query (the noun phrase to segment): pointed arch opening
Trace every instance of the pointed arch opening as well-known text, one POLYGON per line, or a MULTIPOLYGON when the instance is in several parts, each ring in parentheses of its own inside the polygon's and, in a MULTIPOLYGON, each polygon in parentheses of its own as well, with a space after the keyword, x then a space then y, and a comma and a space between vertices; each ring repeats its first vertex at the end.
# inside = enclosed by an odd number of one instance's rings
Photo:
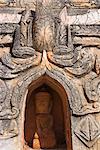
POLYGON ((71 130, 71 116, 70 111, 67 94, 62 85, 55 80, 50 77, 46 75, 44 75, 30 84, 28 88, 28 92, 26 100, 25 109, 24 134, 25 146, 25 150, 38 149, 51 149, 68 150, 72 150, 71 130))

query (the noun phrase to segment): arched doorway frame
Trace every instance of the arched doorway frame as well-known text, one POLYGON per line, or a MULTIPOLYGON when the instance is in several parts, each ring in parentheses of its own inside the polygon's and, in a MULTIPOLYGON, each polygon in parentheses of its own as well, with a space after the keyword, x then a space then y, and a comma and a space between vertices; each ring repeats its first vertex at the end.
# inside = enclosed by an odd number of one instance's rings
MULTIPOLYGON (((44 84, 48 85, 50 87, 60 95, 58 96, 60 96, 63 108, 64 125, 65 131, 66 141, 66 145, 68 145, 67 149, 65 150, 72 150, 72 145, 71 130, 71 117, 69 105, 67 94, 62 86, 63 85, 61 85, 55 80, 46 75, 45 75, 41 77, 31 83, 28 88, 29 89, 29 93, 27 93, 31 95, 32 92, 36 89, 44 84)), ((24 108, 24 112, 25 114, 25 110, 24 108)))
MULTIPOLYGON (((57 82, 62 86, 64 90, 66 94, 67 92, 68 99, 72 112, 78 112, 78 109, 80 109, 76 102, 77 101, 81 102, 81 98, 79 94, 79 92, 72 81, 71 81, 67 75, 66 76, 63 70, 58 68, 53 65, 52 64, 52 69, 45 66, 46 65, 41 65, 31 69, 26 74, 22 74, 22 75, 17 82, 17 86, 14 89, 12 99, 14 99, 18 103, 19 101, 19 106, 20 114, 18 118, 19 135, 18 138, 20 142, 19 141, 19 146, 21 150, 23 150, 24 144, 24 119, 25 109, 26 99, 28 91, 28 87, 37 80, 41 77, 45 75, 46 75, 57 82), (15 96, 16 95, 18 96, 15 96)), ((72 141, 73 143, 73 140, 72 141)))

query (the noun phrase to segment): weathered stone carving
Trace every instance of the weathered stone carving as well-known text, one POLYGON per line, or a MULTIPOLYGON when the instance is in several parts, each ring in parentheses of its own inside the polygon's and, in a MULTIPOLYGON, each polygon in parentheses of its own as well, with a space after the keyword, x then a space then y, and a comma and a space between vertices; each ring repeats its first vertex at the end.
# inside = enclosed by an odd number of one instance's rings
POLYGON ((100 126, 98 122, 97 124, 97 122, 94 118, 93 116, 89 115, 85 117, 78 123, 78 124, 75 130, 74 131, 77 136, 82 142, 86 144, 86 146, 91 147, 92 147, 97 140, 98 140, 100 133, 100 126))
MULTIPOLYGON (((99 23, 95 24, 95 23, 99 18, 100 10, 93 10, 88 12, 87 10, 82 10, 84 14, 78 12, 78 17, 73 15, 75 11, 72 11, 71 16, 67 15, 65 24, 60 16, 60 13, 65 4, 65 1, 59 0, 38 0, 35 4, 36 7, 35 12, 35 16, 29 4, 25 10, 21 9, 22 16, 19 24, 4 24, 0 25, 0 29, 1 39, 7 37, 13 37, 13 33, 15 29, 14 40, 12 44, 12 38, 9 43, 11 47, 10 51, 2 54, 0 61, 0 103, 0 139, 8 139, 18 135, 18 118, 21 114, 22 107, 25 93, 28 87, 32 82, 36 80, 42 76, 46 75, 54 79, 60 83, 63 87, 67 93, 71 111, 73 112, 71 114, 76 116, 82 118, 78 125, 75 129, 74 132, 79 139, 87 146, 92 147, 99 137, 100 133, 100 126, 92 116, 92 114, 96 113, 100 113, 100 54, 99 50, 100 46, 99 41, 100 35, 99 23), (87 16, 91 18, 92 14, 95 19, 89 26, 89 19, 87 19, 87 16), (94 52, 97 50, 94 48, 98 48, 98 52, 94 52), (85 17, 82 22, 82 17, 85 17), (76 19, 76 22, 73 21, 76 19), (12 86, 10 85, 15 84, 12 86)), ((48 115, 41 114, 37 114, 36 120, 39 132, 40 134, 40 123, 42 120, 42 128, 47 121, 49 122, 48 126, 49 130, 53 130, 52 128, 53 124, 51 112, 52 105, 51 105, 49 111, 47 107, 45 111, 48 115)), ((51 145, 56 145, 56 139, 53 131, 50 133, 53 140, 48 141, 54 144, 51 145)), ((25 7, 29 1, 26 0, 21 0, 16 2, 25 7)), ((83 3, 76 3, 76 0, 73 0, 72 5, 77 7, 82 4, 84 8, 83 3)), ((85 5, 88 7, 97 7, 96 2, 93 6, 91 2, 88 6, 88 0, 85 5)), ((0 46, 8 46, 4 39, 0 46)), ((33 4, 33 0, 30 0, 29 3, 33 4)), ((45 141, 43 147, 47 147, 45 141)), ((34 138, 38 139, 38 134, 34 138)), ((70 9, 67 5, 66 9, 70 9)), ((34 144, 34 139, 33 140, 33 146, 34 144)))
POLYGON ((95 61, 95 57, 92 51, 89 50, 89 48, 86 48, 78 47, 74 49, 73 42, 72 44, 72 39, 70 30, 70 26, 68 26, 68 39, 69 37, 68 43, 68 47, 65 45, 60 45, 54 49, 54 53, 48 53, 48 56, 51 62, 55 62, 54 63, 62 66, 63 67, 72 74, 77 75, 75 76, 79 76, 89 72, 93 69, 95 61))
POLYGON ((0 0, 0 6, 9 6, 10 4, 11 3, 15 0, 0 0))
POLYGON ((22 15, 21 21, 20 25, 18 25, 15 32, 15 36, 14 43, 12 51, 13 55, 17 57, 25 58, 29 56, 33 56, 35 52, 35 50, 31 47, 33 46, 32 39, 32 35, 33 31, 32 33, 33 23, 33 18, 32 14, 30 10, 25 10, 22 15))
POLYGON ((96 72, 99 76, 100 74, 100 55, 96 55, 96 62, 95 66, 96 72))
POLYGON ((22 47, 26 47, 24 46, 28 47, 32 47, 33 46, 32 39, 32 33, 33 21, 34 17, 33 19, 34 16, 32 16, 32 12, 29 10, 25 10, 27 11, 23 11, 20 25, 20 44, 22 47))
MULTIPOLYGON (((23 76, 19 78, 18 83, 18 84, 14 89, 14 93, 19 90, 19 92, 16 97, 16 101, 18 101, 20 96, 22 96, 24 92, 27 87, 32 81, 37 79, 45 74, 47 74, 47 75, 61 83, 65 89, 69 91, 68 94, 70 106, 72 110, 73 114, 81 116, 82 115, 88 114, 96 112, 100 112, 100 104, 98 103, 96 104, 99 104, 95 107, 94 108, 93 104, 87 102, 86 98, 85 98, 84 94, 81 93, 79 89, 80 89, 80 85, 78 88, 78 86, 70 76, 69 76, 60 68, 54 65, 49 62, 46 55, 47 55, 45 51, 44 50, 42 61, 40 65, 35 67, 31 69, 30 70, 27 74, 23 74, 23 76)), ((13 97, 12 98, 13 100, 13 97)))
POLYGON ((13 137, 18 135, 18 133, 17 124, 15 119, 18 117, 19 111, 17 106, 16 108, 17 103, 16 103, 12 101, 11 101, 12 90, 10 89, 11 91, 9 92, 8 93, 9 88, 8 90, 7 86, 4 81, 0 80, 0 94, 1 92, 0 99, 0 139, 5 139, 13 137))
POLYGON ((83 75, 91 71, 94 67, 95 60, 95 56, 94 56, 92 51, 91 51, 87 48, 83 48, 79 50, 81 51, 79 53, 78 57, 79 55, 77 62, 76 63, 71 66, 73 67, 66 67, 66 70, 77 76, 83 75))
POLYGON ((12 74, 11 75, 11 70, 0 62, 0 78, 7 79, 11 79, 17 76, 18 75, 12 74))
MULTIPOLYGON (((93 38, 94 36, 98 36, 99 38, 100 30, 99 25, 84 25, 86 26, 82 25, 71 25, 71 29, 72 33, 76 36, 87 36, 85 37, 90 36, 93 38)), ((94 43, 91 43, 91 45, 94 45, 94 43)), ((86 44, 88 44, 87 41, 86 44)))
MULTIPOLYGON (((41 60, 41 54, 39 52, 35 52, 34 55, 34 56, 24 59, 19 58, 15 58, 13 57, 9 54, 5 54, 1 59, 3 63, 5 66, 3 66, 4 69, 5 67, 6 66, 12 70, 8 70, 9 72, 7 72, 7 69, 6 69, 6 73, 8 73, 10 72, 11 75, 10 77, 8 76, 9 74, 7 76, 8 78, 12 78, 16 77, 19 72, 23 71, 33 66, 34 66, 38 65, 41 60), (17 74, 15 74, 16 72, 17 74)), ((2 76, 5 78, 7 77, 2 76)), ((3 73, 5 73, 4 71, 3 73)))
POLYGON ((77 7, 77 6, 80 7, 86 7, 84 8, 88 7, 91 8, 89 7, 93 8, 97 6, 98 5, 98 1, 96 0, 70 0, 68 1, 66 0, 66 3, 70 3, 70 5, 77 7))
POLYGON ((17 24, 12 23, 14 24, 8 23, 4 24, 3 22, 1 25, 0 23, 0 33, 2 34, 6 34, 4 33, 8 34, 12 34, 15 30, 17 26, 17 24))
POLYGON ((30 10, 26 10, 25 12, 24 10, 22 17, 20 25, 17 26, 15 33, 15 37, 13 46, 12 50, 12 54, 8 53, 9 54, 5 53, 4 54, 1 59, 2 63, 4 63, 0 66, 1 68, 1 78, 12 78, 16 77, 18 73, 31 67, 39 64, 41 60, 41 55, 40 53, 35 51, 32 47, 33 42, 32 41, 32 36, 33 18, 30 10))
POLYGON ((56 44, 56 39, 59 26, 59 22, 60 20, 59 15, 61 10, 64 6, 64 0, 60 1, 62 0, 58 0, 52 1, 54 0, 44 1, 39 0, 37 1, 36 10, 36 16, 34 26, 34 31, 33 42, 36 50, 43 52, 41 51, 45 50, 48 51, 52 51, 52 50, 57 43, 56 44))
POLYGON ((85 77, 85 83, 84 87, 86 94, 89 99, 90 102, 96 102, 100 101, 100 76, 97 76, 97 74, 93 72, 92 72, 86 76, 85 77))
MULTIPOLYGON (((0 78, 5 79, 11 79, 15 78, 20 74, 18 73, 40 63, 41 59, 41 55, 39 52, 35 52, 35 51, 32 47, 32 22, 33 18, 31 16, 30 18, 31 12, 29 11, 24 11, 25 15, 22 17, 21 24, 22 28, 25 21, 28 23, 24 26, 29 30, 22 30, 20 26, 18 24, 16 31, 17 29, 17 33, 15 35, 15 40, 12 51, 12 54, 8 53, 4 53, 2 57, 1 56, 0 69, 0 78), (27 35, 27 31, 29 32, 28 37, 22 38, 22 36, 27 35), (24 40, 28 40, 27 44, 26 41, 24 40), (23 45, 22 43, 26 43, 23 45), (16 57, 16 58, 14 57, 15 55, 16 57), (17 48, 16 46, 17 43, 17 48), (22 58, 19 58, 20 57, 22 58)), ((0 120, 1 118, 0 125, 1 129, 0 134, 0 139, 5 139, 13 137, 17 135, 18 135, 18 130, 17 126, 16 119, 17 118, 19 113, 18 102, 17 103, 16 98, 17 90, 14 94, 13 92, 13 88, 12 87, 8 88, 6 86, 4 83, 5 82, 1 80, 1 84, 2 83, 0 86, 2 91, 3 89, 5 93, 3 96, 2 94, 1 100, 2 100, 0 108, 1 108, 0 113, 0 120), (10 90, 11 91, 8 91, 6 90, 10 90), (8 92, 6 94, 6 91, 8 92), (5 96, 4 98, 2 97, 5 96), (13 100, 12 98, 13 96, 13 100)))
POLYGON ((16 5, 17 7, 21 7, 26 8, 27 6, 32 9, 35 9, 36 4, 36 0, 16 0, 16 5))
POLYGON ((65 67, 67 66, 71 66, 77 61, 78 57, 78 53, 77 48, 75 51, 72 43, 71 33, 70 30, 70 26, 68 26, 68 47, 67 44, 66 40, 67 42, 66 36, 67 38, 66 31, 66 27, 63 25, 61 25, 61 30, 59 27, 58 33, 59 33, 57 37, 57 45, 54 47, 53 52, 48 52, 48 57, 52 63, 53 61, 54 63, 65 67))

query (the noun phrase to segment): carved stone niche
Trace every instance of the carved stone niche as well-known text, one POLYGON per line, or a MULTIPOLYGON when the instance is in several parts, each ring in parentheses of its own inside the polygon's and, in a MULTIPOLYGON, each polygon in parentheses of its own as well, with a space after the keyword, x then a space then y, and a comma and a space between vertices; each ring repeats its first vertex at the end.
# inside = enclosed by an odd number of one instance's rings
POLYGON ((24 150, 41 149, 49 149, 72 150, 71 135, 71 121, 68 100, 67 95, 62 86, 56 81, 47 76, 42 76, 42 77, 30 84, 28 88, 28 93, 25 101, 25 105, 24 124, 24 150))

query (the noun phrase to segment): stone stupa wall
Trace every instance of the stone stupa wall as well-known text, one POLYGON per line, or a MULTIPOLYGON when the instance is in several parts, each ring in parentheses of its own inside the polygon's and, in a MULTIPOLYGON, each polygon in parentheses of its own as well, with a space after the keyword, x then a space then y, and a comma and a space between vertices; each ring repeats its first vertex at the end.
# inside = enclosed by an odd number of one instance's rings
MULTIPOLYGON (((100 1, 98 0, 0 0, 0 150, 32 150, 25 141, 24 134, 24 116, 26 103, 26 99, 30 85, 45 75, 53 79, 54 81, 59 83, 63 88, 68 97, 68 101, 70 109, 71 127, 71 138, 72 144, 70 147, 67 142, 65 150, 100 150, 100 1)), ((66 116, 64 116, 66 129, 65 133, 66 138, 68 133, 67 134, 66 116)), ((64 107, 64 113, 67 109, 67 106, 64 107)))

